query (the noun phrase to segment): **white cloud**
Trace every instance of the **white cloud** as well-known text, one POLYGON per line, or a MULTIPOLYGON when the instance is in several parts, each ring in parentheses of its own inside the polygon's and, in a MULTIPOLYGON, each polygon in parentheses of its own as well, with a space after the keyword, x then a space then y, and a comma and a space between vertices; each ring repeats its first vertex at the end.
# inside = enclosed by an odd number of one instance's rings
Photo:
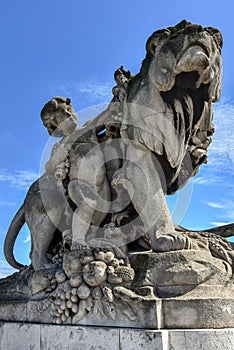
POLYGON ((31 241, 31 239, 30 232, 27 237, 24 239, 23 243, 27 243, 31 241))
POLYGON ((214 221, 216 222, 210 222, 210 224, 215 226, 218 227, 226 225, 233 223, 231 222, 220 222, 222 221, 218 222, 214 221))
POLYGON ((65 84, 63 85, 59 85, 61 86, 56 85, 55 84, 54 89, 56 89, 56 91, 59 91, 59 95, 66 96, 64 97, 69 97, 71 94, 71 92, 69 88, 65 84))
POLYGON ((209 178, 201 177, 197 176, 199 177, 196 177, 192 179, 194 184, 201 185, 209 184, 209 178))
POLYGON ((225 212, 222 216, 222 218, 224 218, 228 220, 232 223, 234 222, 234 199, 229 199, 231 200, 225 200, 223 201, 224 205, 224 208, 225 212))
POLYGON ((223 183, 223 180, 221 176, 218 176, 213 173, 212 176, 208 175, 209 172, 207 172, 207 177, 205 176, 197 176, 193 178, 192 177, 193 184, 200 185, 211 185, 221 183, 223 183))
POLYGON ((217 166, 221 166, 220 171, 226 171, 227 169, 232 172, 234 172, 234 104, 229 103, 223 99, 215 106, 214 115, 214 122, 216 131, 213 137, 213 141, 209 149, 209 161, 211 165, 217 166))
POLYGON ((203 202, 212 208, 219 209, 216 213, 216 215, 214 211, 215 218, 216 216, 216 221, 211 222, 211 224, 213 224, 217 226, 220 226, 232 223, 234 222, 234 200, 230 199, 224 199, 218 203, 214 202, 203 202))
POLYGON ((234 195, 234 186, 233 181, 229 181, 234 174, 234 104, 226 102, 224 98, 215 105, 214 116, 215 132, 212 138, 212 142, 208 149, 208 166, 201 166, 201 173, 193 179, 193 183, 197 185, 218 185, 220 189, 221 187, 226 189, 230 197, 234 195))
POLYGON ((20 190, 26 190, 39 176, 39 175, 29 170, 18 170, 13 173, 9 173, 6 169, 0 169, 0 182, 9 182, 11 186, 20 190))
POLYGON ((226 207, 222 204, 214 202, 204 202, 204 203, 213 208, 222 209, 220 208, 224 208, 226 207))
POLYGON ((0 260, 0 278, 3 278, 17 271, 17 270, 14 269, 10 267, 8 263, 6 261, 2 260, 0 260))
POLYGON ((85 80, 87 81, 78 81, 69 83, 69 85, 65 84, 59 86, 57 85, 52 87, 53 92, 55 90, 57 95, 62 95, 68 97, 75 101, 78 97, 76 96, 80 94, 87 100, 91 103, 109 103, 113 97, 112 93, 112 89, 115 83, 105 81, 85 80))
POLYGON ((85 81, 87 82, 83 82, 77 83, 77 90, 81 93, 86 94, 86 98, 93 102, 103 103, 108 102, 112 99, 112 84, 105 82, 85 81))

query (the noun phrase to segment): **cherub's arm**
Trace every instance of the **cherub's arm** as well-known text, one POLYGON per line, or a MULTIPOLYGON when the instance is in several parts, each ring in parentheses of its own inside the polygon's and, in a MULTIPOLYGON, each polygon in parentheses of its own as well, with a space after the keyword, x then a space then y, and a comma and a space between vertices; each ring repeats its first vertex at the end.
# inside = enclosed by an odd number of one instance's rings
POLYGON ((110 117, 110 113, 109 113, 108 109, 102 112, 96 117, 87 121, 84 125, 84 127, 96 128, 97 132, 102 131, 100 130, 105 129, 105 126, 107 122, 110 117))
POLYGON ((64 143, 59 142, 54 145, 54 146, 51 153, 51 156, 45 167, 47 172, 51 174, 54 174, 56 170, 56 167, 66 159, 68 155, 68 149, 64 143))

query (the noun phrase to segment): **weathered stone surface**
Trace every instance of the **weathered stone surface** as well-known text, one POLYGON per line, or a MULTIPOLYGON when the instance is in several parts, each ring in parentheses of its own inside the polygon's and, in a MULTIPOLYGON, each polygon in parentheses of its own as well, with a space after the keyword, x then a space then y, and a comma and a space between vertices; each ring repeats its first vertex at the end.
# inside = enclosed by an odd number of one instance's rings
MULTIPOLYGON (((225 296, 217 298, 210 297, 208 291, 200 293, 203 294, 207 293, 207 297, 192 297, 189 293, 183 297, 161 299, 148 301, 143 301, 137 304, 133 304, 129 310, 125 308, 125 312, 117 308, 114 314, 110 312, 110 317, 98 313, 85 315, 79 320, 73 322, 74 325, 106 326, 121 327, 157 329, 175 329, 179 328, 183 329, 230 328, 234 328, 234 298, 225 296)), ((14 304, 0 303, 0 321, 9 321, 47 323, 53 323, 53 315, 51 312, 51 306, 43 302, 35 301, 30 301, 26 303, 19 303, 15 302, 14 304)), ((71 325, 72 321, 70 317, 62 323, 71 325)))
POLYGON ((110 328, 94 328, 84 327, 62 326, 53 327, 45 325, 40 327, 41 350, 55 349, 58 350, 74 350, 79 349, 86 350, 97 349, 103 350, 108 349, 119 350, 119 330, 110 328))
MULTIPOLYGON (((212 257, 209 251, 185 250, 183 251, 160 253, 156 254, 152 252, 148 252, 134 253, 130 255, 131 264, 136 272, 132 285, 134 287, 149 286, 153 286, 155 291, 155 295, 161 298, 173 297, 187 293, 194 290, 194 295, 196 295, 196 288, 202 285, 211 286, 224 286, 230 279, 232 275, 232 269, 228 264, 224 264, 222 260, 212 257)), ((228 296, 229 290, 227 286, 226 291, 228 296)), ((232 295, 233 291, 231 288, 230 292, 230 296, 232 295)), ((200 288, 197 294, 200 295, 200 288)), ((213 291, 213 287, 209 288, 213 291)))
POLYGON ((42 302, 36 301, 30 301, 26 303, 26 321, 28 322, 43 323, 52 323, 53 319, 52 315, 51 315, 49 307, 49 303, 46 301, 40 301, 42 302))
POLYGON ((50 271, 46 270, 43 270, 39 271, 35 271, 35 272, 31 274, 31 277, 29 281, 29 285, 31 290, 31 294, 34 295, 44 291, 45 290, 50 286, 53 275, 50 271))
POLYGON ((16 273, 12 275, 2 279, 0 279, 0 301, 14 301, 12 300, 24 301, 29 300, 31 295, 31 291, 29 287, 30 271, 29 273, 25 273, 21 274, 16 273))
POLYGON ((167 349, 168 343, 168 336, 167 332, 163 332, 147 330, 127 330, 121 329, 120 332, 120 349, 137 350, 144 349, 148 349, 163 350, 167 349))
POLYGON ((40 326, 31 324, 11 323, 0 324, 2 331, 2 335, 0 341, 0 349, 17 350, 31 350, 29 349, 39 350, 41 349, 40 344, 40 326))
MULTIPOLYGON (((131 266, 124 264, 123 259, 118 259, 112 254, 98 254, 98 258, 111 255, 111 259, 106 263, 100 260, 94 261, 90 251, 78 261, 80 274, 70 280, 62 270, 58 270, 53 278, 52 270, 43 270, 35 273, 34 281, 45 282, 47 287, 42 295, 41 288, 41 283, 38 283, 38 292, 27 302, 22 302, 12 299, 12 302, 0 302, 0 309, 1 320, 81 325, 119 326, 157 329, 166 328, 211 328, 234 327, 234 289, 231 279, 232 273, 230 265, 222 260, 215 258, 207 251, 186 250, 174 252, 161 253, 149 252, 141 252, 129 254, 131 266), (121 277, 121 281, 109 282, 107 275, 121 277), (101 280, 95 276, 101 272, 101 280), (50 279, 50 286, 46 284, 50 279), (123 279, 129 281, 123 283, 123 279), (96 261, 98 267, 96 271, 96 261), (90 276, 92 281, 90 286, 90 276)), ((30 286, 33 292, 32 284, 33 274, 31 271, 30 286)))
MULTIPOLYGON (((111 308, 109 312, 112 317, 105 316, 102 314, 90 314, 75 322, 72 324, 82 325, 99 326, 97 325, 106 326, 110 326, 140 328, 149 328, 156 329, 160 328, 161 320, 157 318, 162 316, 157 314, 156 301, 146 301, 132 306, 131 310, 126 308, 125 310, 116 309, 114 314, 111 314, 111 308)), ((0 321, 36 322, 37 323, 53 323, 53 316, 51 312, 51 306, 42 301, 30 301, 26 303, 19 303, 15 302, 14 304, 0 303, 0 321)), ((67 320, 62 323, 66 324, 71 324, 72 320, 68 318, 67 320)))
POLYGON ((223 349, 228 350, 233 350, 234 336, 234 330, 192 330, 194 331, 164 330, 160 331, 131 329, 113 328, 66 326, 45 325, 12 323, 0 323, 0 348, 3 350, 49 350, 78 350, 140 350, 144 349, 165 350, 219 350, 223 349))
POLYGON ((15 301, 17 302, 0 302, 0 321, 16 321, 25 322, 29 321, 28 317, 27 316, 27 303, 23 302, 19 302, 15 301))
POLYGON ((223 330, 210 330, 178 331, 169 331, 168 334, 169 337, 168 342, 169 346, 169 350, 222 350, 232 350, 234 342, 234 330, 223 330))
POLYGON ((230 328, 234 327, 234 298, 211 298, 207 292, 207 298, 203 298, 187 299, 187 301, 185 296, 183 300, 175 299, 165 299, 163 302, 164 328, 170 329, 187 328, 185 329, 208 328, 230 328))

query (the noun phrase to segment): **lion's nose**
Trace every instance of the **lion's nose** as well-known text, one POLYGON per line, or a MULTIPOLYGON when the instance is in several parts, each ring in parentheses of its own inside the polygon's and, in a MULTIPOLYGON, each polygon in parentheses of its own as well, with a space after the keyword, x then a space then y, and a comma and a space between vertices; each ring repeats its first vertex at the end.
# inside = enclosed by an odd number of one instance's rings
POLYGON ((193 24, 186 26, 183 32, 184 34, 197 33, 202 31, 202 26, 197 24, 193 24))

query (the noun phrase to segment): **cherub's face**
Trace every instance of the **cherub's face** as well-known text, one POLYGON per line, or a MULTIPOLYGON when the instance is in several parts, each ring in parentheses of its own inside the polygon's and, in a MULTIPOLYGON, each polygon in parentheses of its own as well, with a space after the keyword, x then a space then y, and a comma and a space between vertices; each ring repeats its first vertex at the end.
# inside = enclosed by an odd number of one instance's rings
POLYGON ((59 131, 65 136, 70 135, 75 129, 77 125, 77 120, 74 116, 69 114, 64 111, 63 113, 59 112, 55 112, 54 114, 55 122, 56 122, 58 131, 59 131))
POLYGON ((45 127, 46 127, 50 135, 56 137, 60 137, 69 135, 77 128, 78 118, 72 106, 70 99, 62 97, 53 97, 50 101, 46 103, 41 112, 41 118, 45 127))
POLYGON ((48 113, 45 118, 43 119, 47 121, 43 123, 47 129, 48 133, 52 136, 56 137, 60 137, 70 135, 75 129, 77 125, 77 118, 73 115, 68 114, 64 110, 63 112, 59 111, 54 111, 56 112, 48 113))

